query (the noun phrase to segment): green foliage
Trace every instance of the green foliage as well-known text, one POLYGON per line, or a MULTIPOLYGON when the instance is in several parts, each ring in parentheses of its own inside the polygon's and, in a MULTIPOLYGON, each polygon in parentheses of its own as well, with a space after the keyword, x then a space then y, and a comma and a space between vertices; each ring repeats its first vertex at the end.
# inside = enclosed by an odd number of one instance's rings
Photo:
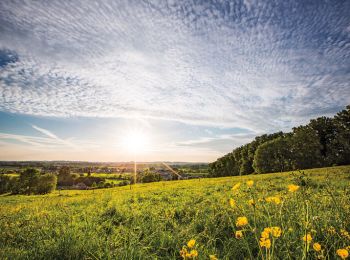
POLYGON ((7 176, 9 175, 0 174, 0 194, 8 193, 12 191, 13 186, 15 182, 15 178, 13 177, 7 176))
POLYGON ((289 136, 285 137, 279 137, 273 140, 266 142, 259 146, 255 154, 253 165, 257 173, 278 172, 286 171, 291 169, 290 160, 291 156, 288 144, 290 141, 290 137, 289 136))
POLYGON ((58 178, 58 183, 57 181, 58 186, 73 186, 74 184, 75 177, 79 177, 75 175, 72 175, 69 167, 68 166, 64 166, 59 169, 58 178))
POLYGON ((341 165, 350 164, 350 105, 346 109, 336 114, 334 118, 322 117, 311 120, 309 124, 305 126, 294 127, 292 132, 286 134, 279 132, 273 134, 258 136, 251 142, 235 149, 231 152, 209 164, 209 176, 214 177, 250 174, 254 172, 261 173, 313 168, 314 167, 325 167, 333 165, 341 165))
POLYGON ((56 189, 57 181, 57 176, 54 174, 50 173, 39 176, 39 180, 36 189, 35 194, 46 194, 51 192, 55 190, 56 189))
POLYGON ((22 194, 30 195, 33 194, 46 194, 51 192, 55 190, 57 182, 57 178, 55 174, 49 174, 51 173, 41 175, 37 169, 33 168, 27 168, 20 174, 19 178, 15 177, 8 177, 0 175, 0 194, 3 193, 22 194))

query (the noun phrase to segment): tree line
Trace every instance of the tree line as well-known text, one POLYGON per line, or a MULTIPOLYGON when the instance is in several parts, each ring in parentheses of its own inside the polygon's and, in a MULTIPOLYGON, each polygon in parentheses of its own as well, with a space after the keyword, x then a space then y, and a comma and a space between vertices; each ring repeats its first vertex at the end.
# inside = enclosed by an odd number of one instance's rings
POLYGON ((350 164, 350 104, 346 108, 338 113, 333 117, 320 117, 312 120, 306 125, 295 127, 288 133, 279 132, 271 134, 265 134, 257 137, 251 142, 241 146, 213 162, 209 164, 209 175, 213 177, 226 176, 245 175, 255 173, 264 173, 306 169, 311 168, 350 164))

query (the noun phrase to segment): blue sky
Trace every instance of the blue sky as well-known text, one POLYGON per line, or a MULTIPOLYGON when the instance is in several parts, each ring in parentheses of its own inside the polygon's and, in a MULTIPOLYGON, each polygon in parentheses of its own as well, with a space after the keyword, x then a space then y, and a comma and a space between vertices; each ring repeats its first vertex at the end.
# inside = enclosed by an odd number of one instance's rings
POLYGON ((317 116, 334 114, 350 104, 350 1, 257 1, 253 0, 235 1, 79 1, 12 1, 2 0, 0 7, 0 160, 48 160, 61 159, 72 160, 117 161, 132 160, 134 156, 126 152, 123 137, 136 130, 147 137, 147 151, 137 154, 138 160, 211 161, 260 134, 282 130, 286 131, 317 116))

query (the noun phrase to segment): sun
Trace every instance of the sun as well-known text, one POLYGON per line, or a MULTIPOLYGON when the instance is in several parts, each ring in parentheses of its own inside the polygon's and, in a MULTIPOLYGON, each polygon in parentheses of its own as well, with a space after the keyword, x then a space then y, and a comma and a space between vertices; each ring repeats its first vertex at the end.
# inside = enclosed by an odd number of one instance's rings
POLYGON ((123 138, 123 145, 126 150, 134 154, 145 152, 149 143, 149 139, 147 135, 144 133, 143 132, 134 130, 129 133, 126 134, 123 138))

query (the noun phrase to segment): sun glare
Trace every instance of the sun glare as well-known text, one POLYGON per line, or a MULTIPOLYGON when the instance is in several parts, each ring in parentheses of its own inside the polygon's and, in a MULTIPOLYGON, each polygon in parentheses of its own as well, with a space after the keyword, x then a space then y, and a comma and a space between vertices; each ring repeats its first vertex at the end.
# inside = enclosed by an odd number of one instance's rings
POLYGON ((149 138, 143 133, 138 131, 133 131, 129 133, 125 135, 125 136, 123 139, 123 145, 127 151, 128 151, 135 154, 144 152, 147 148, 149 142, 149 138))

